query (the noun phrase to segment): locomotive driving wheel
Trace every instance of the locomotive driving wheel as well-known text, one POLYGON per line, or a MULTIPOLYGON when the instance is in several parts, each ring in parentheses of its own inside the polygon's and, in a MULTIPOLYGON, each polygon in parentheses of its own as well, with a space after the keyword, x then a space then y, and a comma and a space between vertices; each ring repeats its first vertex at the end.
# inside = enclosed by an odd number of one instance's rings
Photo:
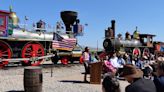
MULTIPOLYGON (((0 41, 0 59, 7 59, 11 58, 12 54, 11 48, 10 48, 8 44, 3 41, 0 41)), ((3 61, 1 62, 0 60, 0 68, 8 64, 8 61, 3 61)))
MULTIPOLYGON (((36 59, 36 57, 39 57, 44 56, 45 52, 44 54, 44 47, 39 43, 33 43, 29 42, 31 43, 27 43, 22 50, 22 58, 31 58, 36 59)), ((22 62, 26 65, 36 66, 40 65, 40 64, 43 60, 44 59, 39 59, 37 60, 30 60, 32 61, 25 60, 22 62)))

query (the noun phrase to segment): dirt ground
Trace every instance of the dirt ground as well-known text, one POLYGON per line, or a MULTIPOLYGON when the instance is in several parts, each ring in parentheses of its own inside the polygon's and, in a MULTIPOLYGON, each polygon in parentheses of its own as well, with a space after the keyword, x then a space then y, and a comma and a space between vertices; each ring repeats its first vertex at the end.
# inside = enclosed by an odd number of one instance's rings
MULTIPOLYGON (((59 81, 68 82, 73 82, 77 84, 78 85, 82 85, 83 86, 84 85, 90 87, 90 88, 98 90, 98 92, 102 92, 102 84, 95 84, 85 83, 83 82, 84 78, 83 70, 84 72, 83 66, 79 67, 82 68, 80 72, 77 72, 72 75, 64 76, 56 78, 55 80, 59 81)), ((130 84, 126 81, 120 80, 119 79, 121 92, 125 92, 125 87, 130 84)), ((87 80, 90 81, 90 75, 87 75, 87 80)), ((101 80, 102 82, 102 79, 101 80)))

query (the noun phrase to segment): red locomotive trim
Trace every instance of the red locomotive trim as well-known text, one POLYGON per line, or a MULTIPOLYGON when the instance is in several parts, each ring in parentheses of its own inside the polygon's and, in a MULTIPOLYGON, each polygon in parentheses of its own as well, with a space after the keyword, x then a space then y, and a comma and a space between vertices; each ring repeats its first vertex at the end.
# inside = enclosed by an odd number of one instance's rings
MULTIPOLYGON (((12 50, 10 46, 5 42, 0 40, 0 58, 4 59, 2 58, 8 59, 12 57, 12 50), (2 50, 2 48, 3 48, 3 49, 2 50)), ((3 67, 8 64, 8 61, 2 61, 4 62, 0 62, 0 68, 3 67)))
MULTIPOLYGON (((26 44, 25 45, 22 50, 22 58, 27 58, 36 57, 40 57, 45 55, 44 48, 39 42, 34 42, 36 43, 30 42, 29 42, 26 44)), ((42 59, 40 60, 39 60, 35 62, 31 62, 31 64, 29 65, 36 66, 40 65, 40 63, 44 60, 42 59)), ((30 63, 30 61, 24 60, 23 62, 26 64, 30 63)))
POLYGON ((4 10, 0 10, 0 13, 3 14, 10 14, 10 12, 4 10))

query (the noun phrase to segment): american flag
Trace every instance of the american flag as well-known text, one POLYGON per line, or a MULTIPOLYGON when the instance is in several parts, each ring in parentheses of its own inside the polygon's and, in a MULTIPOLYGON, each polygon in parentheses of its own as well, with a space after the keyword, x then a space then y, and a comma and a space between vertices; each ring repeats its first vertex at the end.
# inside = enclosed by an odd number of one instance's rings
POLYGON ((55 49, 62 50, 66 50, 71 51, 74 47, 75 46, 77 41, 76 38, 64 38, 59 35, 55 33, 54 34, 54 39, 52 44, 52 48, 55 49))

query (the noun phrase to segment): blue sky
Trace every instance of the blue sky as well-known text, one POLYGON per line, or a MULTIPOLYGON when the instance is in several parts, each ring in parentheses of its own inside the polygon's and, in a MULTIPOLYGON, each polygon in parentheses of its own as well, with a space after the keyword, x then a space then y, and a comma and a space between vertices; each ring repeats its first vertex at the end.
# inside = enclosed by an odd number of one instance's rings
POLYGON ((154 40, 163 41, 164 41, 164 36, 163 38, 164 32, 164 1, 162 0, 0 0, 0 9, 3 10, 8 10, 9 5, 12 5, 14 10, 17 14, 20 19, 21 23, 23 23, 24 17, 24 16, 28 16, 29 20, 28 21, 29 24, 35 22, 36 22, 41 19, 44 20, 47 24, 51 25, 55 25, 57 21, 61 21, 60 14, 60 12, 64 10, 68 10, 77 11, 78 13, 78 18, 80 19, 80 23, 83 24, 87 23, 89 25, 84 28, 84 36, 78 37, 79 44, 88 46, 97 47, 97 43, 98 41, 98 46, 102 48, 102 44, 104 39, 104 30, 110 26, 111 25, 111 21, 112 19, 116 20, 116 34, 120 33, 124 35, 127 30, 131 33, 135 30, 136 25, 137 26, 140 33, 144 33, 155 34, 156 36, 154 40))

